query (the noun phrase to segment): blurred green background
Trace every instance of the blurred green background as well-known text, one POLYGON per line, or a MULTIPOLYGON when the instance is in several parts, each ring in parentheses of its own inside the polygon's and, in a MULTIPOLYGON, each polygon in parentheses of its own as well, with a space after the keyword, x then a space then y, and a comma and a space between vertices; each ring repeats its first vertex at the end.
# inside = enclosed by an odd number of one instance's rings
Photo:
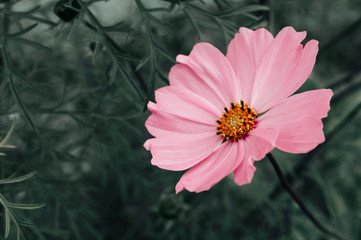
POLYGON ((234 183, 232 176, 225 178, 209 191, 196 194, 184 191, 175 196, 174 187, 182 173, 163 170, 151 165, 151 155, 141 146, 150 136, 143 124, 149 115, 145 104, 154 98, 154 90, 168 84, 167 76, 177 54, 188 54, 195 43, 202 41, 210 42, 225 53, 229 42, 242 25, 254 29, 265 27, 275 35, 285 26, 292 26, 298 31, 308 31, 307 39, 320 40, 320 50, 313 73, 300 91, 322 88, 332 88, 335 93, 328 118, 323 121, 327 141, 310 153, 294 155, 275 150, 272 152, 293 188, 317 218, 327 227, 347 239, 361 239, 361 113, 361 0, 203 0, 140 0, 78 1, 72 0, 50 1, 0 0, 0 41, 1 47, 0 70, 0 130, 4 137, 15 120, 15 128, 7 143, 17 147, 1 149, 7 155, 0 158, 0 178, 5 179, 16 173, 11 179, 36 171, 37 175, 19 182, 0 183, 1 202, 0 219, 0 238, 18 239, 103 239, 107 240, 130 239, 240 239, 244 240, 265 239, 331 239, 315 227, 280 186, 279 181, 268 159, 256 163, 257 170, 251 184, 240 187, 234 183))

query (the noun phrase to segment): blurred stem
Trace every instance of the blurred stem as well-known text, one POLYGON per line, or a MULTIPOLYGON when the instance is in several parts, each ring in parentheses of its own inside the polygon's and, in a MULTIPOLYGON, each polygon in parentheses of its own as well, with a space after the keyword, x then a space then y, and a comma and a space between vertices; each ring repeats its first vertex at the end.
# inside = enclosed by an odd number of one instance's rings
POLYGON ((348 96, 349 96, 353 93, 357 91, 361 88, 361 82, 358 82, 351 84, 345 89, 341 91, 334 95, 334 96, 331 100, 331 105, 335 105, 334 104, 348 96))
POLYGON ((348 84, 355 80, 358 75, 361 71, 361 62, 360 59, 357 63, 353 64, 353 65, 347 75, 334 82, 330 84, 326 87, 324 88, 332 88, 330 89, 335 90, 338 88, 344 87, 346 83, 347 84, 348 84))
POLYGON ((361 24, 361 17, 359 18, 348 26, 348 27, 339 33, 326 43, 325 45, 321 46, 318 55, 318 59, 322 55, 328 50, 338 43, 346 37, 347 37, 352 33, 358 29, 358 28, 361 24))
POLYGON ((267 156, 276 172, 276 173, 280 180, 282 185, 287 191, 300 208, 310 220, 318 229, 326 234, 335 238, 336 239, 342 240, 344 238, 342 238, 335 233, 329 230, 322 225, 313 215, 307 208, 305 205, 291 188, 290 186, 287 182, 278 164, 275 159, 271 153, 268 153, 267 156))
MULTIPOLYGON (((9 27, 9 15, 5 13, 3 13, 3 15, 2 22, 3 22, 0 28, 1 28, 0 31, 0 37, 2 37, 6 34, 7 34, 9 27)), ((8 2, 6 5, 5 3, 5 11, 8 11, 10 7, 8 2)))

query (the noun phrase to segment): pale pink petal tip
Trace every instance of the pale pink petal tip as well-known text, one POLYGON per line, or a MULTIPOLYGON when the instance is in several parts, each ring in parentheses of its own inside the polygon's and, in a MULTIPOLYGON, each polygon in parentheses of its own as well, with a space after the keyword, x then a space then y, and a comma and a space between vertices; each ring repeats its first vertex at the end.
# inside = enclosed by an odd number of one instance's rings
POLYGON ((301 42, 306 37, 307 33, 306 31, 298 32, 291 26, 286 26, 288 27, 284 27, 277 35, 289 34, 291 35, 292 33, 295 37, 297 36, 299 42, 301 42))
POLYGON ((144 144, 145 145, 143 145, 145 149, 149 151, 151 147, 149 146, 151 146, 150 141, 152 139, 148 139, 144 144))
POLYGON ((177 54, 176 61, 176 62, 181 63, 188 61, 187 60, 187 56, 185 55, 179 54, 178 56, 177 54))
POLYGON ((253 166, 254 162, 249 160, 250 159, 244 159, 244 163, 241 164, 236 170, 234 174, 234 179, 235 183, 241 186, 242 185, 248 184, 251 183, 254 173, 256 170, 257 169, 253 166))
POLYGON ((177 194, 185 189, 185 188, 182 184, 181 182, 178 182, 175 188, 176 194, 177 194))

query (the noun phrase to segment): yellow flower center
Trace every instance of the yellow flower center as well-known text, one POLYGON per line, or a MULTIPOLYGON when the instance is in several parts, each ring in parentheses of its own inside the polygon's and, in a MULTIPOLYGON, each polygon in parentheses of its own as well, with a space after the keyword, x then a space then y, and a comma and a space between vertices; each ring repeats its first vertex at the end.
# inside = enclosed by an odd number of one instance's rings
POLYGON ((240 104, 233 102, 230 103, 231 107, 229 109, 226 107, 224 108, 225 112, 221 115, 224 115, 216 121, 218 123, 217 130, 216 134, 223 137, 223 142, 231 140, 236 141, 244 136, 255 128, 255 124, 254 120, 256 119, 258 115, 254 109, 251 109, 249 103, 244 103, 241 99, 240 104))

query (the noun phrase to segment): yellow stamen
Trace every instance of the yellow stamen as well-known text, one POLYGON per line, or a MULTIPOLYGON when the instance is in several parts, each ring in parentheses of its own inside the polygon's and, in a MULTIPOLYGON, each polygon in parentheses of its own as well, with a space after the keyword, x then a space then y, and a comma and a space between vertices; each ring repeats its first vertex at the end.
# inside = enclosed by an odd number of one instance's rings
POLYGON ((244 103, 241 99, 240 104, 233 102, 230 103, 231 107, 229 109, 226 107, 224 108, 225 112, 221 115, 224 115, 216 121, 218 123, 217 130, 216 134, 223 137, 223 142, 230 140, 236 141, 244 136, 255 128, 255 124, 254 120, 256 119, 258 115, 254 109, 251 109, 249 103, 244 103))

